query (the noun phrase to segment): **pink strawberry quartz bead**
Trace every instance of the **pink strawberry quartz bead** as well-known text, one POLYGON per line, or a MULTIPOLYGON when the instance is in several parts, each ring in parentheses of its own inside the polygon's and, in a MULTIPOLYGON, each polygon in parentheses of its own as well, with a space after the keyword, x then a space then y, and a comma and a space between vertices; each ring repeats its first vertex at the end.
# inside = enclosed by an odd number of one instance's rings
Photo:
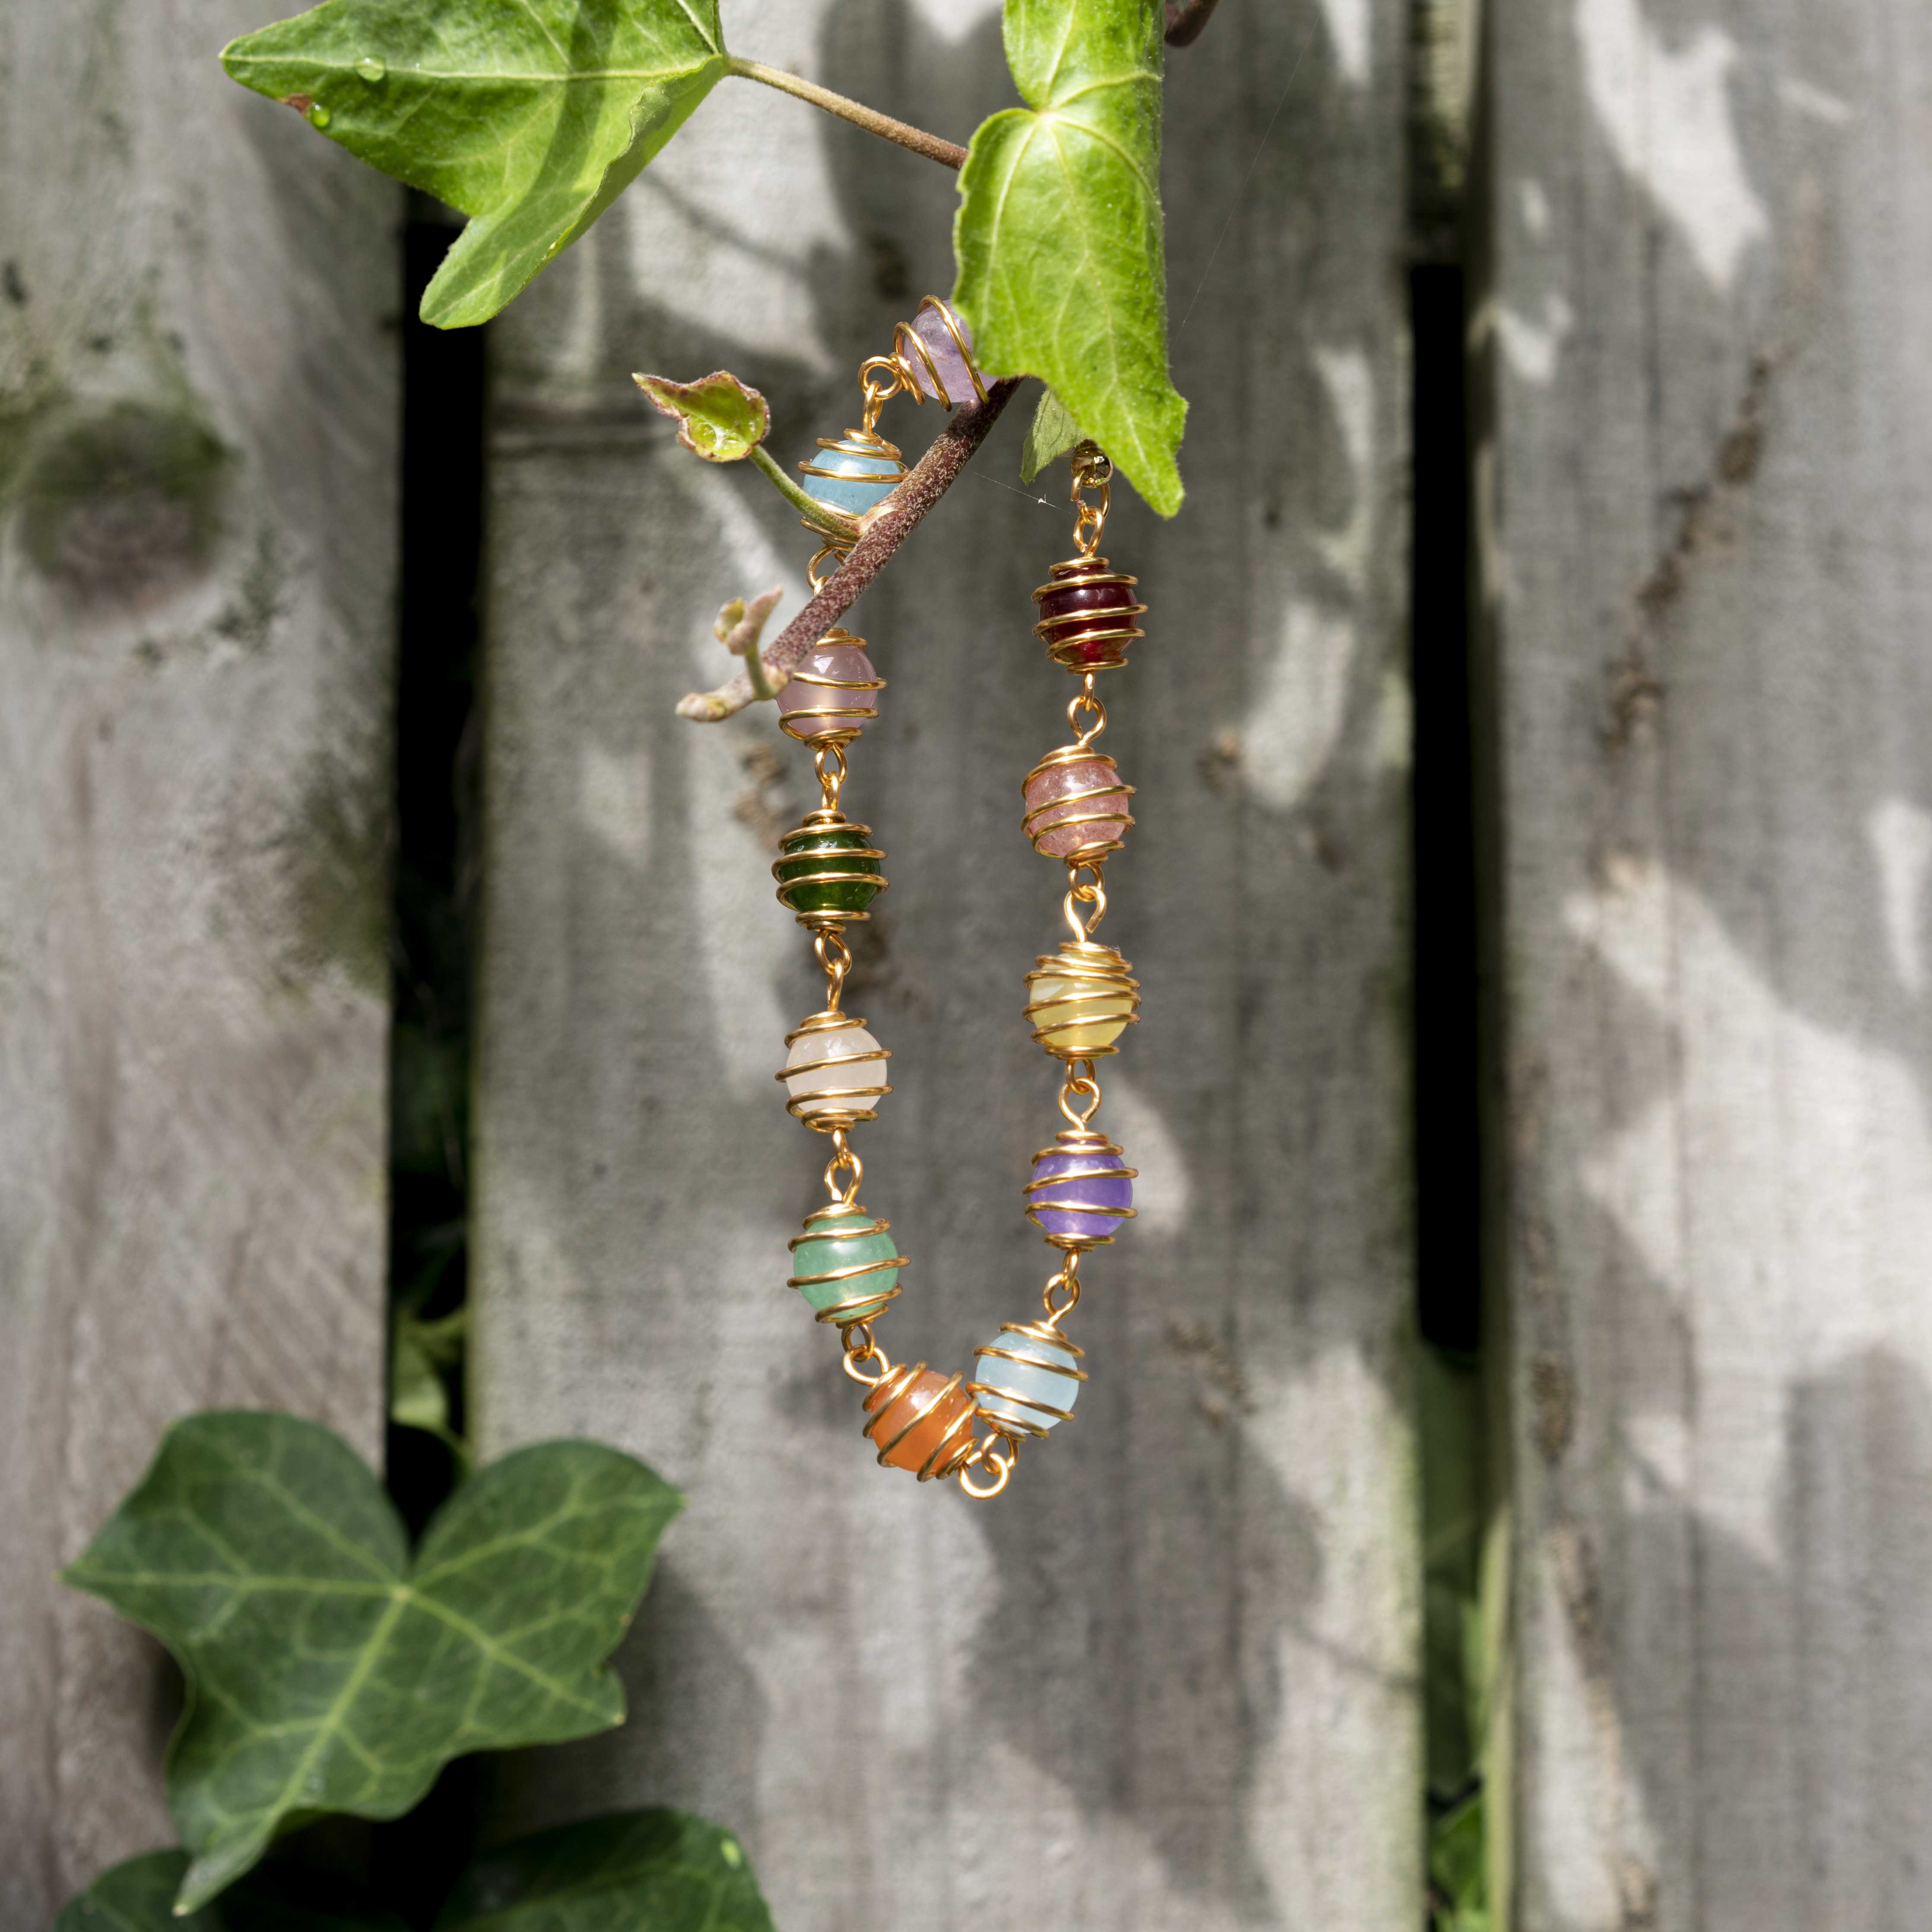
POLYGON ((1097 755, 1045 767, 1030 776, 1024 787, 1025 827, 1036 848, 1045 855, 1064 860, 1091 849, 1110 850, 1119 846, 1132 820, 1126 810, 1129 789, 1123 785, 1112 759, 1097 755))
POLYGON ((883 687, 865 650, 856 642, 823 642, 814 648, 799 664, 778 696, 782 724, 791 735, 808 742, 836 734, 844 738, 855 737, 878 716, 877 691, 883 687))

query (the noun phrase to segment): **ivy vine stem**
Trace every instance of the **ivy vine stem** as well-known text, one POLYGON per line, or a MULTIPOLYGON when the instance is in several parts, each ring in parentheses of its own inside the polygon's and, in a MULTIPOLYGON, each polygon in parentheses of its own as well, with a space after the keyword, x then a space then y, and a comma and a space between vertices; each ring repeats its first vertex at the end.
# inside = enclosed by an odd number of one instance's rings
MULTIPOLYGON (((890 498, 869 516, 864 534, 845 562, 762 656, 766 671, 788 676, 792 668, 844 615, 926 514, 947 490, 990 430, 1024 378, 1012 377, 994 382, 983 401, 958 412, 890 498)), ((734 715, 754 700, 750 679, 742 673, 713 692, 689 694, 676 706, 678 715, 694 722, 716 722, 734 715)))
POLYGON ((785 499, 814 529, 847 541, 860 533, 857 519, 826 506, 812 497, 780 466, 761 445, 754 446, 749 453, 753 463, 785 499))
POLYGON ((736 56, 727 56, 726 72, 766 85, 806 101, 834 116, 956 170, 962 167, 968 157, 968 148, 889 116, 782 69, 736 56))

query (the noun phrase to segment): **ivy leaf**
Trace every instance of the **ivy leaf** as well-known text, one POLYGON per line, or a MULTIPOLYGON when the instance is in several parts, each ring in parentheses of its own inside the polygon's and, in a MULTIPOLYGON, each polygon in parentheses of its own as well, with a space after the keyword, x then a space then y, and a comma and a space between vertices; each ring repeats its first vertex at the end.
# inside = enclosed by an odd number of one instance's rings
POLYGON ((185 1852, 170 1851, 144 1855, 114 1867, 65 1906, 55 1923, 54 1932, 406 1932, 403 1921, 386 1912, 352 1908, 332 1909, 301 1895, 314 1889, 313 1881, 304 1876, 299 1892, 262 1874, 253 1874, 216 1903, 177 1917, 172 1911, 173 1900, 190 1862, 185 1852))
POLYGON ((1161 118, 1161 9, 1148 0, 1004 0, 1004 38, 1010 69, 1028 107, 997 112, 976 130, 962 174, 954 238, 959 272, 953 300, 972 325, 980 368, 991 376, 1040 375, 1155 510, 1172 515, 1184 494, 1175 460, 1186 407, 1168 380, 1162 214, 1158 196, 1161 118))
POLYGON ((221 55, 226 71, 245 86, 298 108, 315 126, 371 165, 449 203, 472 218, 424 292, 422 319, 442 328, 481 323, 496 313, 556 254, 580 236, 672 136, 726 70, 715 0, 341 0, 234 40, 221 55))
POLYGON ((370 1472, 344 1443, 320 1426, 277 1414, 215 1411, 175 1424, 146 1477, 66 1576, 167 1645, 188 1679, 188 1709, 168 1754, 168 1792, 181 1841, 192 1856, 176 1904, 184 1912, 200 1906, 256 1864, 278 1832, 302 1818, 330 1811, 392 1819, 424 1796, 444 1762, 466 1752, 574 1738, 622 1722, 623 1693, 603 1661, 617 1643, 647 1585, 657 1541, 682 1499, 644 1466, 620 1452, 587 1441, 540 1444, 505 1456, 464 1484, 431 1522, 412 1564, 401 1521, 370 1472))
POLYGON ((1045 468, 1085 440, 1085 433, 1051 388, 1044 389, 1023 445, 1021 463, 1022 482, 1031 483, 1045 468))
POLYGON ((463 1306, 436 1320, 424 1321, 401 1304, 394 1310, 391 1328, 389 1418, 394 1424, 427 1432, 442 1442, 456 1459, 459 1469, 467 1470, 470 1458, 469 1444, 450 1426, 451 1402, 443 1372, 463 1360, 467 1325, 467 1308, 463 1306))
POLYGON ((586 1821, 524 1839, 472 1864, 436 1922, 436 1932, 772 1932, 772 1922, 741 1847, 730 1834, 700 1820, 670 1810, 652 1810, 586 1821))
POLYGON ((770 428, 770 410, 762 394, 726 371, 720 370, 688 384, 644 374, 634 374, 633 380, 659 412, 679 422, 678 442, 707 460, 722 463, 741 460, 764 441, 770 428))
POLYGON ((1439 1900, 1432 1917, 1436 1932, 1488 1932, 1483 1792, 1480 1789, 1435 1822, 1430 1832, 1428 1873, 1439 1900))

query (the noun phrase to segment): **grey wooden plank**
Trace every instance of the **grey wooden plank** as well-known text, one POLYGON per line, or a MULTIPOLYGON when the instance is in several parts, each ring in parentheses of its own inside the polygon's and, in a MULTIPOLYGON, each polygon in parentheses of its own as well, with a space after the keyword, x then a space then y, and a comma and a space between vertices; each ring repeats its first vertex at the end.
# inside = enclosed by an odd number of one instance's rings
POLYGON ((273 9, 200 0, 166 9, 18 6, 0 14, 0 1298, 6 1334, 0 1418, 0 1921, 34 1928, 109 1862, 172 1840, 158 1770, 170 1696, 155 1648, 52 1580, 144 1467, 170 1418, 205 1405, 278 1405, 331 1423, 371 1456, 380 1451, 386 994, 385 874, 397 399, 395 196, 388 186, 220 74, 216 52, 273 9))
POLYGON ((1493 22, 1494 302, 1485 319, 1498 406, 1482 461, 1502 761, 1516 1528, 1515 1924, 1539 1932, 1894 1928, 1922 1920, 1922 1822, 1932 1802, 1932 1545, 1923 1498, 1932 1450, 1932 1318, 1922 1235, 1932 1208, 1924 884, 1932 850, 1932 766, 1925 748, 1932 512, 1932 19, 1898 0, 1816 8, 1768 0, 1694 8, 1595 0, 1562 9, 1498 0, 1493 22))
MULTIPOLYGON (((1232 6, 1172 70, 1167 175, 1191 502, 1172 529, 1124 503, 1108 546, 1149 596, 1150 638, 1107 698, 1139 814, 1108 922, 1145 983, 1144 1023, 1107 1075, 1106 1118, 1142 1171, 1142 1220, 1097 1265, 1078 1331, 1094 1372, 1076 1421, 986 1508, 874 1468, 832 1347, 781 1284, 824 1151, 785 1118, 771 1078, 788 1026, 816 1006, 802 935, 771 898, 770 830, 806 808, 805 758, 763 713, 700 729, 672 716, 676 697, 728 669, 709 629, 724 596, 802 581, 803 533, 754 477, 698 465, 637 403, 627 372, 735 369, 771 398, 787 461, 852 419, 850 372, 926 289, 948 286, 949 180, 788 104, 721 92, 592 236, 550 268, 500 325, 494 382, 472 1389, 483 1449, 580 1430, 630 1445, 690 1493, 622 1664, 634 1715, 610 1741, 536 1756, 507 1782, 503 1827, 626 1801, 686 1803, 742 1830, 788 1932, 898 1923, 1149 1928, 1304 1924, 1388 1932, 1420 1918, 1418 1650, 1406 1156, 1402 12, 1378 5, 1333 43, 1319 16, 1232 6)), ((863 1194, 916 1259, 881 1340, 950 1366, 1034 1306, 1047 1253, 1018 1212, 1027 1156, 1052 1133, 1053 1078, 1019 1021, 1020 977, 1056 929, 1054 878, 1017 836, 1018 782, 1060 733, 1067 686, 1030 637, 1031 589, 1069 549, 1067 514, 1016 490, 1018 408, 856 614, 892 685, 848 795, 890 855, 853 1000, 896 1054, 863 1194)), ((734 40, 955 136, 1010 98, 992 7, 741 5, 734 40)), ((898 414, 888 429, 919 448, 934 424, 898 414)))

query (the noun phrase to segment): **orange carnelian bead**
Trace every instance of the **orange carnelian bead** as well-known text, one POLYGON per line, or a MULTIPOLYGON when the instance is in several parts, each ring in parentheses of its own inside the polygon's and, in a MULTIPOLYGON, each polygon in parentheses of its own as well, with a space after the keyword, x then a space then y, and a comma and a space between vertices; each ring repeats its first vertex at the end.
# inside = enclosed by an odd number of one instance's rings
POLYGON ((937 1454, 934 1474, 939 1474, 970 1444, 970 1420, 975 1400, 951 1377, 923 1366, 908 1378, 901 1372, 892 1374, 866 1396, 864 1408, 872 1418, 864 1432, 880 1450, 881 1462, 919 1472, 937 1454))

